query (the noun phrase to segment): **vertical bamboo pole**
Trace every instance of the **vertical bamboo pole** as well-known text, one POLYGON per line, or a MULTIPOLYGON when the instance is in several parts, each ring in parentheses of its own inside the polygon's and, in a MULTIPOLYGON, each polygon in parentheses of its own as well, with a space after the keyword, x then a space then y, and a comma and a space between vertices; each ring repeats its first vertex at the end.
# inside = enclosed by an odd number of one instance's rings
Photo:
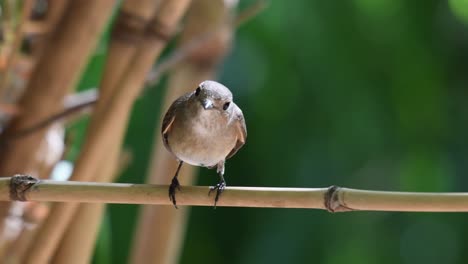
MULTIPOLYGON (((100 224, 104 213, 105 204, 80 204, 78 209, 63 237, 51 262, 52 263, 62 263, 73 264, 90 263, 92 255, 94 251, 95 242, 100 224)), ((115 175, 116 165, 120 148, 119 149, 120 144, 113 147, 109 148, 109 160, 105 163, 103 165, 97 173, 107 175, 110 177, 115 175)), ((108 179, 110 182, 112 179, 108 179)))
MULTIPOLYGON (((3 140, 0 149, 0 175, 12 175, 16 173, 26 173, 30 171, 34 161, 37 150, 47 129, 40 130, 25 137, 20 140, 8 141, 9 137, 17 131, 31 126, 61 109, 63 99, 70 88, 74 87, 79 76, 95 46, 105 24, 110 17, 114 1, 104 0, 102 1, 72 1, 60 25, 50 37, 50 43, 45 49, 43 55, 36 66, 27 85, 26 91, 18 104, 21 109, 21 114, 11 122, 0 139, 3 140)), ((9 208, 9 203, 2 203, 0 210, 0 219, 5 217, 9 208)))
MULTIPOLYGON (((51 37, 50 42, 45 50, 42 58, 33 72, 25 93, 18 103, 22 114, 13 120, 0 139, 6 140, 17 131, 31 126, 60 110, 62 105, 63 99, 70 88, 74 87, 80 74, 96 44, 102 29, 110 15, 114 1, 105 0, 97 2, 73 1, 61 25, 51 37)), ((11 175, 15 173, 27 171, 34 160, 35 151, 46 130, 42 129, 20 140, 12 141, 4 141, 0 150, 0 175, 11 175)))
MULTIPOLYGON (((112 31, 111 41, 109 45, 109 52, 104 71, 104 76, 101 82, 99 99, 96 109, 101 109, 106 107, 117 87, 119 81, 119 77, 124 75, 127 70, 131 67, 130 62, 137 51, 140 44, 139 41, 143 39, 144 32, 160 1, 148 0, 143 1, 128 1, 124 2, 112 31)), ((73 218, 61 242, 53 259, 52 263, 88 263, 92 255, 99 226, 105 207, 98 204, 81 204, 78 209, 75 218, 73 218)), ((125 131, 127 120, 122 118, 118 118, 114 131, 109 137, 111 137, 106 156, 102 157, 102 167, 98 168, 95 181, 110 181, 114 177, 121 144, 125 131)))
POLYGON ((15 42, 13 45, 14 54, 8 59, 2 84, 0 88, 0 98, 2 102, 9 103, 15 102, 20 98, 24 91, 25 86, 28 80, 26 79, 30 74, 36 65, 50 37, 63 15, 70 0, 49 0, 45 18, 40 20, 32 20, 31 15, 34 8, 35 0, 23 2, 23 12, 24 20, 21 24, 15 37, 15 42), (29 41, 29 51, 22 53, 20 48, 29 36, 35 41, 29 41), (11 80, 19 78, 25 79, 24 83, 11 80))
POLYGON ((6 263, 13 264, 21 263, 21 259, 27 254, 27 249, 32 241, 34 234, 37 230, 37 225, 42 222, 45 218, 49 210, 48 205, 40 202, 27 202, 28 204, 26 206, 22 221, 22 229, 16 240, 12 241, 12 243, 8 245, 6 252, 2 252, 2 262, 6 263))
MULTIPOLYGON (((132 106, 142 87, 147 73, 173 33, 180 18, 184 14, 190 0, 166 0, 161 3, 151 23, 146 27, 138 50, 129 62, 129 68, 119 80, 117 87, 108 100, 105 101, 105 106, 96 108, 91 121, 86 140, 71 179, 85 181, 93 180, 100 167, 112 138, 109 137, 120 124, 121 120, 127 120, 132 106)), ((51 257, 70 222, 79 205, 72 203, 64 203, 54 205, 48 218, 37 234, 34 247, 30 251, 26 263, 40 263, 47 262, 51 257)))
MULTIPOLYGON (((217 32, 215 37, 204 46, 192 53, 188 61, 180 64, 170 76, 167 93, 164 102, 164 111, 179 96, 186 92, 193 90, 202 80, 212 79, 215 75, 217 65, 229 49, 232 35, 232 28, 230 22, 232 13, 231 6, 226 5, 223 1, 199 0, 193 2, 187 16, 186 23, 179 45, 183 45, 207 32, 217 32)), ((188 208, 175 209, 171 206, 144 206, 142 212, 131 257, 131 263, 142 263, 146 262, 157 263, 177 263, 184 234, 188 212, 188 208)), ((172 156, 164 148, 161 143, 160 130, 157 129, 155 137, 155 147, 149 171, 148 182, 156 184, 168 184, 175 171, 177 163, 172 156)), ((180 174, 180 179, 182 187, 193 183, 194 179, 195 168, 185 164, 180 174)))

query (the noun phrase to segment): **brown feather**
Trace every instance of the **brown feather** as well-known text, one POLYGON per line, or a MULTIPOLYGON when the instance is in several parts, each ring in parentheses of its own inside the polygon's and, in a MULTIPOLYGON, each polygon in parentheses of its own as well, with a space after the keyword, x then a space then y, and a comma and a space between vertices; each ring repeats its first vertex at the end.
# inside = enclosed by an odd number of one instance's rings
POLYGON ((186 93, 188 94, 183 95, 173 102, 167 111, 163 119, 161 128, 161 132, 163 140, 163 142, 167 150, 172 151, 168 143, 168 133, 171 129, 176 116, 176 113, 179 105, 186 103, 186 102, 190 96, 191 93, 186 93))
POLYGON ((237 141, 234 147, 231 151, 227 156, 226 159, 228 159, 235 155, 240 148, 245 144, 247 135, 246 123, 241 110, 236 106, 235 120, 237 129, 237 141))

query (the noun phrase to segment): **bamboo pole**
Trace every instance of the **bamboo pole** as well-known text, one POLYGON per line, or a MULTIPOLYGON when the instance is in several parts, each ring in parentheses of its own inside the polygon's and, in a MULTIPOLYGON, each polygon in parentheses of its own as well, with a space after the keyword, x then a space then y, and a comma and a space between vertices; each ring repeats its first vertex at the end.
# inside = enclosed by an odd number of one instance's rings
MULTIPOLYGON (((212 32, 208 32, 189 41, 172 53, 154 68, 148 75, 146 81, 146 86, 155 86, 159 81, 161 77, 172 70, 178 65, 187 60, 190 54, 203 47, 215 37, 223 28, 217 28, 212 32)), ((27 135, 45 127, 55 122, 65 119, 69 122, 70 116, 76 115, 81 116, 83 112, 88 112, 96 103, 100 97, 105 97, 102 90, 99 98, 94 95, 95 91, 94 88, 68 97, 77 97, 75 103, 68 103, 66 97, 65 109, 61 112, 55 114, 37 123, 33 126, 17 132, 13 138, 16 139, 27 135)), ((238 27, 254 17, 267 6, 264 0, 259 0, 256 3, 239 13, 234 20, 235 27, 238 27)), ((9 115, 17 115, 19 111, 15 105, 4 104, 0 104, 0 112, 4 112, 9 115)), ((125 50, 120 50, 115 53, 120 56, 110 56, 107 60, 109 63, 110 58, 121 59, 125 58, 125 50)), ((105 69, 115 66, 125 65, 127 60, 111 62, 105 69)), ((112 78, 103 78, 106 80, 117 81, 120 74, 112 74, 112 78)), ((136 5, 141 8, 146 6, 141 1, 136 5)), ((125 1, 124 5, 132 3, 138 3, 133 1, 125 1)), ((113 48, 108 49, 112 52, 113 48)), ((149 10, 147 7, 143 10, 149 10)), ((106 87, 111 85, 103 85, 106 87)), ((114 42, 109 45, 112 46, 114 42)))
MULTIPOLYGON (((6 140, 17 131, 29 127, 56 112, 61 108, 63 99, 69 89, 74 86, 89 56, 96 44, 100 33, 111 13, 113 2, 107 1, 73 1, 67 12, 66 18, 61 22, 60 31, 56 31, 51 37, 50 45, 45 48, 43 55, 35 68, 27 85, 26 91, 18 104, 22 114, 13 119, 2 135, 3 144, 0 149, 0 175, 6 175, 13 174, 19 171, 26 172, 31 171, 35 161, 36 152, 45 133, 45 128, 17 141, 6 140), (73 52, 69 51, 73 46, 73 52)), ((9 205, 4 203, 0 209, 0 218, 4 218, 8 211, 9 205)))
MULTIPOLYGON (((199 0, 192 3, 187 15, 186 23, 180 38, 179 49, 191 44, 193 40, 207 35, 212 34, 206 42, 187 54, 187 60, 183 63, 179 64, 170 75, 162 114, 176 98, 185 93, 192 90, 202 81, 214 78, 218 63, 229 49, 233 29, 231 24, 232 8, 225 5, 223 1, 199 0)), ((131 255, 131 263, 142 263, 146 261, 153 263, 177 263, 181 248, 188 214, 187 207, 176 210, 170 207, 150 206, 144 206, 141 214, 131 255)), ((161 145, 160 129, 156 129, 154 152, 148 175, 150 183, 163 184, 170 182, 176 168, 177 163, 173 156, 161 145)), ((179 176, 183 188, 194 183, 195 168, 185 164, 179 176)))
MULTIPOLYGON (((327 210, 331 212, 364 211, 428 212, 468 212, 468 193, 442 193, 378 191, 354 189, 333 186, 326 188, 280 188, 258 187, 227 187, 216 207, 251 207, 274 208, 302 208, 327 210)), ((81 182, 69 182, 46 180, 39 180, 35 178, 26 176, 16 176, 12 178, 0 178, 0 201, 18 200, 27 201, 38 201, 88 203, 150 204, 173 206, 167 197, 167 185, 111 183, 81 182)), ((208 195, 210 186, 185 186, 178 194, 178 205, 183 206, 213 206, 213 197, 208 195)))
MULTIPOLYGON (((46 12, 45 17, 38 20, 36 19, 30 19, 26 20, 23 30, 25 34, 41 35, 41 38, 49 33, 54 30, 57 24, 60 20, 66 8, 70 1, 71 0, 49 0, 48 3, 46 12)), ((37 2, 37 0, 34 1, 37 2)))
MULTIPOLYGON (((14 38, 14 42, 12 45, 12 52, 6 62, 2 84, 0 88, 0 98, 5 103, 10 103, 17 102, 24 92, 27 83, 30 75, 37 63, 50 37, 61 18, 70 0, 49 0, 45 18, 33 21, 31 17, 34 9, 34 5, 39 1, 28 1, 23 2, 23 21, 19 26, 14 38), (27 42, 27 47, 26 51, 19 50, 27 42), (35 25, 33 32, 31 25, 35 25), (15 79, 21 79, 20 83, 15 79)), ((14 115, 10 115, 12 118, 14 115)))
MULTIPOLYGON (((104 101, 106 103, 105 107, 97 107, 91 121, 86 141, 73 173, 71 179, 84 181, 93 180, 106 154, 107 146, 112 143, 109 136, 120 123, 119 119, 127 120, 132 106, 142 87, 147 73, 173 33, 180 18, 184 13, 190 1, 186 0, 166 1, 161 3, 151 23, 145 29, 138 50, 129 62, 130 67, 119 80, 117 87, 108 100, 104 101)), ((43 263, 48 261, 52 255, 78 207, 78 204, 57 204, 53 207, 47 220, 36 235, 35 247, 30 250, 26 263, 43 263)))
POLYGON ((159 0, 142 0, 138 1, 125 1, 122 6, 112 30, 112 33, 108 51, 108 56, 105 63, 104 72, 99 91, 99 100, 97 108, 104 108, 114 92, 122 78, 131 68, 129 67, 132 59, 137 51, 143 38, 144 32, 157 7, 161 1, 159 0))
MULTIPOLYGON (((54 33, 49 44, 44 51, 44 55, 34 70, 26 88, 26 92, 19 102, 19 106, 22 114, 13 120, 2 135, 3 140, 16 133, 14 132, 30 126, 61 109, 63 99, 70 88, 74 86, 89 56, 96 44, 100 33, 111 12, 112 1, 89 2, 83 1, 74 1, 68 11, 67 18, 61 24, 60 30, 54 33), (73 52, 69 51, 73 46, 73 52)), ((41 130, 19 141, 11 142, 3 142, 0 154, 1 159, 0 168, 1 175, 6 175, 19 171, 28 171, 34 161, 34 155, 40 141, 43 137, 45 130, 41 130)))
POLYGON ((39 202, 29 202, 25 207, 25 212, 23 215, 23 219, 17 219, 22 221, 22 229, 20 233, 16 239, 8 247, 1 259, 6 263, 12 264, 21 263, 21 261, 27 253, 27 249, 32 241, 34 234, 37 230, 38 225, 45 219, 48 213, 49 209, 49 205, 39 202))
MULTIPOLYGON (((104 71, 104 76, 101 82, 99 99, 97 102, 96 111, 102 113, 118 87, 119 79, 131 68, 130 62, 137 51, 145 30, 160 1, 148 0, 143 1, 126 1, 119 12, 116 23, 113 25, 111 40, 109 46, 109 52, 104 71)), ((53 258, 53 263, 88 263, 92 255, 98 230, 105 207, 101 205, 83 204, 77 209, 76 216, 71 221, 61 241, 53 258), (77 243, 80 247, 76 247, 77 243)), ((109 135, 109 143, 107 146, 107 154, 101 158, 101 162, 102 166, 97 168, 98 171, 94 180, 106 182, 110 181, 115 175, 115 169, 120 150, 121 143, 124 135, 127 122, 127 118, 123 118, 114 115, 113 133, 109 135)), ((98 123, 100 118, 105 118, 105 116, 96 116, 94 124, 98 123)), ((126 110, 130 113, 130 108, 126 110)))
MULTIPOLYGON (((104 207, 97 205, 80 205, 77 215, 73 220, 61 243, 53 262, 56 263, 84 263, 89 262, 93 252, 94 243, 103 213, 104 207), (83 245, 77 250, 75 244, 83 245), (87 230, 82 230, 81 226, 87 226, 87 230)), ((116 165, 120 150, 120 146, 124 135, 127 121, 119 117, 120 123, 115 126, 114 132, 110 135, 113 139, 104 161, 103 164, 107 164, 104 172, 99 174, 98 181, 110 181, 115 175, 116 165)), ((127 16, 132 9, 144 13, 146 22, 142 25, 147 26, 150 16, 153 12, 149 13, 148 10, 154 10, 156 6, 148 7, 151 5, 155 5, 155 1, 147 1, 146 9, 140 5, 143 3, 128 2, 124 7, 121 16, 127 16)), ((110 56, 115 55, 115 57, 121 56, 120 52, 110 50, 110 56)), ((112 88, 111 84, 104 81, 102 87, 107 87, 112 88)), ((137 30, 133 32, 126 32, 127 36, 132 33, 137 34, 144 30, 137 30)), ((114 38, 116 45, 123 40, 120 38, 114 38)), ((127 70, 134 66, 126 63, 127 70)), ((101 96, 99 100, 107 100, 101 96)), ((122 29, 116 28, 115 31, 119 31, 122 29)), ((134 88, 142 89, 139 86, 134 88)), ((118 23, 117 26, 122 25, 118 23)), ((107 65, 114 65, 110 63, 107 65)), ((149 67, 146 72, 150 70, 149 67)))
MULTIPOLYGON (((22 114, 20 118, 26 119, 27 122, 16 122, 20 125, 13 125, 13 131, 21 130, 32 126, 59 110, 62 106, 63 99, 70 88, 74 87, 79 76, 97 42, 102 31, 112 12, 115 1, 105 0, 107 1, 72 1, 65 12, 64 17, 59 26, 50 37, 50 42, 44 49, 43 53, 30 81, 30 86, 22 100, 27 108, 22 107, 22 114)), ((15 145, 15 150, 22 151, 26 154, 36 155, 33 147, 29 147, 28 144, 33 144, 41 138, 44 130, 39 130, 20 140, 7 141, 15 132, 5 134, 8 146, 15 145)), ((25 159, 21 156, 9 153, 7 157, 20 157, 19 161, 23 165, 16 165, 16 169, 10 164, 9 170, 25 169, 25 159)))
MULTIPOLYGON (((59 244, 55 254, 52 259, 51 263, 63 263, 72 264, 91 263, 92 255, 94 251, 95 242, 104 211, 105 207, 104 204, 80 204, 76 213, 59 244)), ((117 157, 114 161, 113 156, 118 156, 119 152, 119 144, 110 151, 109 155, 112 156, 107 163, 104 163, 100 170, 100 174, 112 176, 115 175, 116 161, 117 157)))

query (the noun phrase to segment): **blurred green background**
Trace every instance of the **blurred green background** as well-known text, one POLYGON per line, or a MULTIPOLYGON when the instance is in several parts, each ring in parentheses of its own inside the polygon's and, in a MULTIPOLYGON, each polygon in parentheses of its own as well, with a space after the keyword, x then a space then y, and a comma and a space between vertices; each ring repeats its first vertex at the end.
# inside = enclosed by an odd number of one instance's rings
MULTIPOLYGON (((226 164, 226 180, 230 186, 323 187, 333 185, 380 190, 468 192, 468 101, 468 0, 441 1, 363 0, 341 1, 298 0, 293 1, 270 1, 269 7, 258 16, 238 30, 233 49, 222 67, 219 80, 233 90, 236 103, 244 110, 249 134, 246 145, 226 164)), ((465 263, 468 258, 468 214, 460 214, 357 212, 333 214, 317 210, 293 209, 205 208, 193 207, 180 263, 459 263, 465 263)), ((133 162, 120 178, 120 182, 144 182, 153 136, 159 128, 159 104, 164 91, 164 82, 156 89, 148 89, 135 106, 125 146, 133 152, 133 162)), ((94 263, 127 263, 139 207, 132 205, 110 205, 102 228, 94 263)), ((98 85, 105 54, 104 42, 92 60, 80 86, 84 88, 98 85)), ((198 185, 212 185, 217 182, 216 171, 201 169, 198 185)), ((250 5, 255 1, 240 0, 240 8, 250 5)))

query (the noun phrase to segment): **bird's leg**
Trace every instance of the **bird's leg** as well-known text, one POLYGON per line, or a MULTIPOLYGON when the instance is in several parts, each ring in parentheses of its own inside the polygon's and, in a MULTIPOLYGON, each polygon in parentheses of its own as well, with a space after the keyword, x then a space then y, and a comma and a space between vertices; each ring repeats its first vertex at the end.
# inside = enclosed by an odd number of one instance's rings
POLYGON ((221 162, 217 164, 217 173, 219 174, 220 180, 218 184, 212 187, 210 187, 209 195, 210 195, 212 191, 216 190, 216 194, 215 198, 214 207, 216 210, 216 206, 218 201, 221 194, 224 190, 226 186, 226 182, 223 175, 224 175, 224 161, 221 162))
POLYGON ((176 189, 180 191, 180 184, 178 180, 178 175, 180 170, 183 163, 183 161, 180 161, 175 174, 169 187, 169 197, 173 204, 176 209, 178 208, 176 204, 176 200, 175 195, 176 189))

